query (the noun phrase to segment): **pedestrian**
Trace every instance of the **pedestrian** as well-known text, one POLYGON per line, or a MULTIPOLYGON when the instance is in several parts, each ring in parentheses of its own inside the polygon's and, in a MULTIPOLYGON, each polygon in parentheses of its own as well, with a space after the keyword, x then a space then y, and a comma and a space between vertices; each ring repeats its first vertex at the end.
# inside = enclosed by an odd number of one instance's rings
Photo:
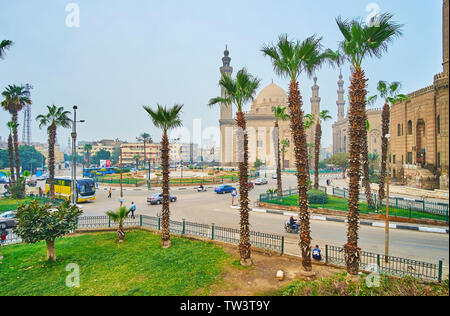
POLYGON ((110 187, 109 189, 108 198, 111 198, 112 196, 112 192, 110 187))
POLYGON ((131 209, 130 207, 131 213, 131 218, 135 219, 134 213, 136 210, 136 204, 135 206, 134 202, 131 203, 131 209))
POLYGON ((318 245, 316 245, 312 252, 312 258, 317 261, 321 261, 322 260, 321 251, 318 245))

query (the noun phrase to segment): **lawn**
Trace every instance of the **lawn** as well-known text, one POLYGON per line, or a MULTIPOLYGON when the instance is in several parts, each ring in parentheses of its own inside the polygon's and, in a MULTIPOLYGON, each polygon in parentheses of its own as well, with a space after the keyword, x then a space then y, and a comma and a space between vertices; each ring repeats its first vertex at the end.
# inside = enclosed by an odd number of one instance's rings
POLYGON ((366 283, 367 275, 360 277, 354 277, 345 273, 337 273, 333 276, 312 281, 297 280, 277 291, 269 293, 267 295, 284 296, 449 296, 448 278, 443 284, 429 283, 430 284, 423 283, 411 277, 398 278, 394 278, 383 275, 375 277, 371 276, 368 283, 366 283))
POLYGON ((221 248, 211 243, 171 237, 172 247, 164 250, 160 246, 160 236, 142 231, 135 231, 126 233, 125 242, 121 244, 117 243, 117 233, 90 234, 56 240, 56 250, 57 262, 45 262, 46 248, 44 243, 29 245, 22 244, 2 247, 3 262, 0 266, 0 296, 11 295, 93 295, 97 296, 114 295, 142 295, 149 296, 207 294, 210 286, 220 279, 224 267, 232 265, 230 256, 221 248), (69 274, 65 269, 70 262, 80 266, 80 288, 67 288, 64 281, 69 274))
MULTIPOLYGON (((411 218, 420 218, 431 219, 435 220, 446 221, 446 216, 435 214, 426 213, 418 211, 411 211, 411 213, 407 210, 394 207, 390 205, 389 210, 390 216, 395 216, 411 218)), ((310 204, 310 208, 322 208, 334 210, 344 211, 348 211, 348 199, 332 196, 328 196, 328 203, 324 204, 310 204)), ((273 199, 266 202, 268 203, 275 204, 279 204, 289 206, 293 206, 298 205, 298 196, 292 196, 288 197, 284 197, 281 203, 279 203, 278 199, 273 199)), ((364 214, 376 213, 376 209, 371 208, 365 203, 360 203, 360 212, 364 214)), ((383 214, 387 210, 383 207, 383 214)))
MULTIPOLYGON (((0 214, 1 214, 8 211, 16 210, 19 205, 25 203, 30 203, 36 199, 28 197, 29 198, 21 199, 1 198, 0 199, 0 214)), ((40 201, 45 202, 49 201, 46 199, 38 199, 40 201)))

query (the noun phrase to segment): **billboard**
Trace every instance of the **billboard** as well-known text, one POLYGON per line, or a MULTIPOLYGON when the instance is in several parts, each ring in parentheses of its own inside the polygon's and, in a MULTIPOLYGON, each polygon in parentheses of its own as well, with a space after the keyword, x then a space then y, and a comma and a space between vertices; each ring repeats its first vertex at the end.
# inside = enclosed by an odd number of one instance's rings
POLYGON ((100 160, 100 168, 106 168, 111 167, 111 161, 109 160, 100 160))

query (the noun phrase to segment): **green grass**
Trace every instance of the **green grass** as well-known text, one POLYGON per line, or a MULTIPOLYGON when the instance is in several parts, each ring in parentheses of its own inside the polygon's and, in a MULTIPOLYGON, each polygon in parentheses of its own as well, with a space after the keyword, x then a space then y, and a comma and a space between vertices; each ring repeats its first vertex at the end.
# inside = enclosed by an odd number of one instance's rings
MULTIPOLYGON (((0 214, 4 213, 4 212, 16 210, 18 206, 24 203, 30 203, 36 199, 34 198, 28 197, 24 199, 0 198, 0 214)), ((48 201, 45 199, 38 199, 38 200, 43 202, 48 201)))
MULTIPOLYGON (((389 206, 389 212, 390 216, 394 216, 412 218, 421 218, 445 221, 447 220, 446 216, 435 214, 431 214, 418 211, 411 211, 411 215, 409 210, 400 209, 393 206, 389 206)), ((333 210, 344 211, 348 211, 348 199, 332 196, 328 196, 328 201, 325 205, 321 204, 310 204, 310 208, 323 208, 333 210)), ((279 199, 274 199, 264 202, 268 203, 289 206, 293 206, 298 205, 298 196, 291 196, 289 197, 284 197, 280 204, 279 199)), ((364 214, 376 213, 376 209, 371 208, 365 203, 360 203, 360 212, 364 214)), ((381 212, 385 213, 386 209, 384 206, 381 212)))
POLYGON ((172 247, 168 249, 161 249, 160 236, 142 231, 127 232, 124 243, 118 244, 116 233, 91 234, 60 239, 56 240, 56 262, 45 261, 46 249, 45 242, 32 245, 21 244, 2 247, 2 253, 5 257, 0 267, 0 296, 9 295, 94 295, 98 296, 111 295, 157 295, 191 295, 197 293, 207 293, 210 286, 221 279, 221 272, 226 265, 230 265, 231 257, 219 247, 209 242, 202 242, 172 237, 172 247), (64 281, 69 273, 65 269, 68 263, 77 263, 80 268, 80 288, 67 288, 64 281))
POLYGON ((412 277, 396 278, 388 277, 384 275, 379 276, 379 284, 374 283, 372 276, 369 280, 376 286, 368 286, 366 282, 367 274, 358 279, 350 276, 345 273, 336 274, 331 277, 313 281, 306 281, 300 280, 293 282, 279 290, 268 294, 278 296, 449 296, 448 280, 441 284, 427 283, 422 283, 412 277))

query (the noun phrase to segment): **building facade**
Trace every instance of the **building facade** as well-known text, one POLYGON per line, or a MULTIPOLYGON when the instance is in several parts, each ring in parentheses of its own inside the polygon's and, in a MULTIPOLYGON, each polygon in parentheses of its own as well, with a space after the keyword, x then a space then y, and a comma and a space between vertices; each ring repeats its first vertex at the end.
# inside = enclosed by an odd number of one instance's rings
MULTIPOLYGON (((288 107, 288 95, 283 89, 274 83, 272 83, 261 90, 253 102, 249 112, 244 113, 247 123, 247 127, 249 159, 249 166, 253 166, 257 159, 272 169, 276 168, 276 156, 274 132, 275 117, 273 111, 274 107, 279 106, 288 107)), ((224 167, 236 167, 238 164, 238 151, 237 138, 238 136, 236 122, 233 116, 233 109, 231 105, 221 104, 220 109, 220 129, 221 145, 220 149, 221 157, 221 165, 224 167)), ((285 148, 284 157, 282 164, 282 168, 295 168, 295 160, 293 146, 293 142, 289 125, 289 121, 279 121, 279 136, 280 142, 287 139, 290 147, 285 148)), ((314 86, 312 87, 311 112, 317 116, 320 112, 320 106, 319 87, 317 84, 317 78, 314 78, 314 86)), ((228 50, 224 51, 223 65, 220 69, 221 73, 231 77, 233 69, 230 65, 231 60, 228 50)), ((307 132, 307 139, 308 143, 314 143, 314 126, 307 132)), ((225 97, 225 92, 222 87, 222 97, 225 97)), ((310 149, 310 153, 314 154, 313 149, 310 149)), ((280 158, 283 159, 283 153, 280 158)))
POLYGON ((448 175, 449 169, 449 43, 449 0, 443 0, 443 71, 435 76, 433 84, 409 94, 409 100, 392 106, 391 112, 392 160, 394 177, 401 177, 413 186, 429 189, 441 188, 448 191, 449 185, 448 175))
MULTIPOLYGON (((345 114, 345 106, 346 102, 344 99, 345 90, 344 89, 344 82, 342 74, 340 73, 338 83, 338 98, 337 102, 338 112, 338 120, 332 125, 333 133, 333 154, 344 152, 349 152, 349 135, 348 118, 345 114)), ((374 153, 381 154, 381 131, 382 133, 381 124, 381 109, 368 109, 366 113, 370 125, 370 129, 368 132, 368 153, 374 153)))

